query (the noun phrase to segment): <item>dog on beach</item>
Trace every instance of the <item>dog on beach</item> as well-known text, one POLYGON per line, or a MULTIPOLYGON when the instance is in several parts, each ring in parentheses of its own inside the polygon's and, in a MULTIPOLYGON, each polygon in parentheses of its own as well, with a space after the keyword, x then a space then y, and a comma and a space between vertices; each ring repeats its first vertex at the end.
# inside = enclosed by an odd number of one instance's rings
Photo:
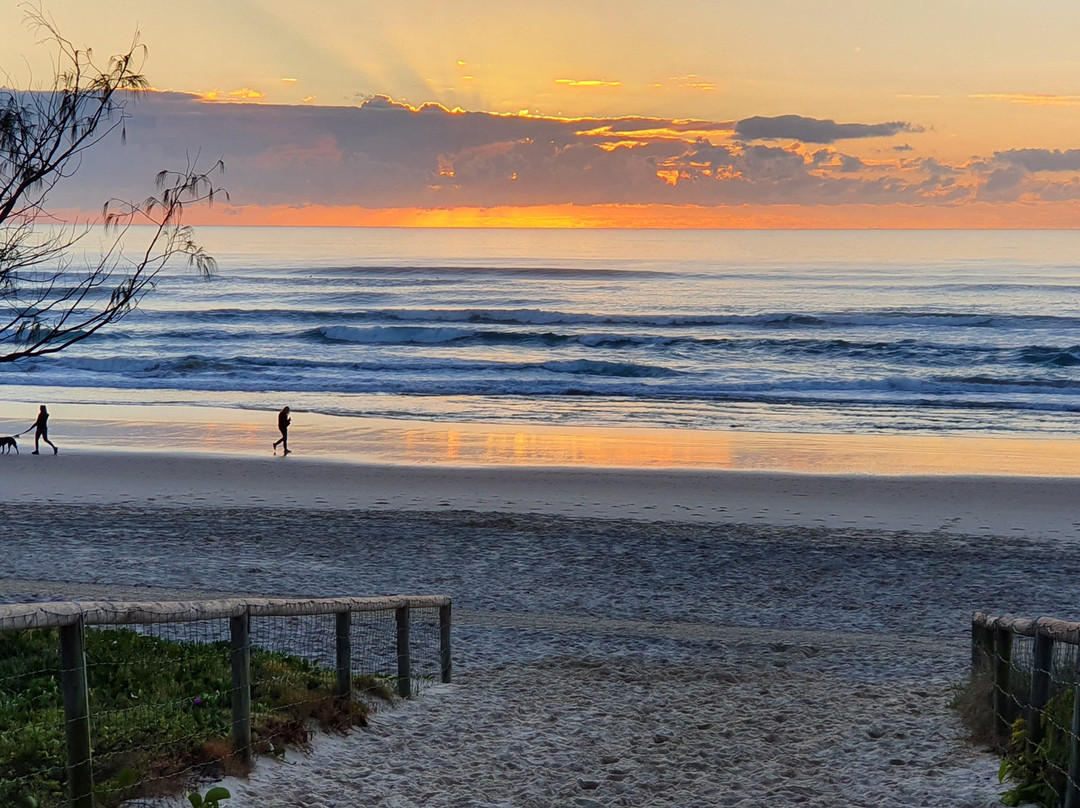
POLYGON ((17 454, 19 453, 16 437, 12 436, 5 437, 0 437, 0 453, 9 453, 11 449, 14 449, 17 454))

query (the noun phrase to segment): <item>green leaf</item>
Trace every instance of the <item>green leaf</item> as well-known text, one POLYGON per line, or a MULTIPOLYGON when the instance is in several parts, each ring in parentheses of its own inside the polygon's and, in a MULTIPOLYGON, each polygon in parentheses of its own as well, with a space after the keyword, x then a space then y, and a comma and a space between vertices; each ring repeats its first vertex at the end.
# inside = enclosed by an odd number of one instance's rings
POLYGON ((190 792, 187 796, 189 801, 194 808, 203 808, 203 800, 201 796, 198 792, 190 792))
POLYGON ((209 801, 219 801, 225 799, 229 799, 231 796, 230 792, 225 788, 221 786, 217 786, 210 789, 205 795, 205 799, 209 801))

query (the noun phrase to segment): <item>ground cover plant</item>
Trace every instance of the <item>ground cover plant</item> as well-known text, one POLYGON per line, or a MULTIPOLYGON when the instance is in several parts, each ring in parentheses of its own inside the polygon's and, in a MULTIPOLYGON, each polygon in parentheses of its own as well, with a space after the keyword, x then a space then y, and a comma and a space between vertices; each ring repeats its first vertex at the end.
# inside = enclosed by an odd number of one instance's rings
MULTIPOLYGON (((180 791, 193 780, 242 773, 242 765, 231 751, 231 676, 229 643, 178 642, 124 629, 86 631, 86 656, 96 805, 109 808, 134 797, 180 791)), ((66 803, 64 713, 56 630, 0 633, 0 805, 24 808, 61 806, 66 803)), ((365 724, 372 700, 393 698, 391 689, 374 677, 354 676, 354 689, 365 697, 344 701, 334 698, 336 672, 295 655, 253 648, 251 654, 253 744, 256 751, 279 753, 284 747, 308 742, 314 721, 324 729, 341 731, 365 724)))
POLYGON ((1030 743, 1029 728, 1024 718, 1018 718, 1012 725, 1009 745, 1005 751, 999 772, 999 779, 1011 786, 1002 796, 1003 803, 1008 806, 1031 804, 1052 808, 1060 805, 1065 793, 1070 754, 1070 728, 1075 690, 1069 690, 1048 702, 1042 713, 1043 738, 1036 744, 1030 743))
MULTIPOLYGON (((969 741, 978 746, 991 749, 1002 755, 998 779, 1006 789, 1001 795, 1002 803, 1008 806, 1033 805, 1055 808, 1061 804, 1065 792, 1070 753, 1070 730, 1075 690, 1063 690, 1057 697, 1050 699, 1041 712, 1042 739, 1036 744, 1031 742, 1028 723, 1024 717, 1018 717, 1011 724, 1008 742, 1001 742, 994 736, 993 679, 987 674, 981 674, 956 690, 952 705, 967 730, 969 741)), ((1030 676, 1020 675, 1014 677, 1011 688, 1014 703, 1023 704, 1030 685, 1030 676)))

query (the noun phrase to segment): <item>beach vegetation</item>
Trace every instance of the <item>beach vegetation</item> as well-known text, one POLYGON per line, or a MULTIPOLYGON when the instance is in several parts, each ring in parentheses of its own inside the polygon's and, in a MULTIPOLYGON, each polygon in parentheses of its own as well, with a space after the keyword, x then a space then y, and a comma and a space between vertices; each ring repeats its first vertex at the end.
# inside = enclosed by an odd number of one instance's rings
POLYGON ((965 684, 954 687, 950 707, 959 718, 966 732, 968 741, 976 746, 989 749, 995 748, 997 744, 995 732, 995 718, 993 710, 993 698, 994 684, 991 672, 983 671, 971 677, 965 684))
POLYGON ((222 801, 229 799, 232 796, 228 790, 221 786, 217 786, 208 790, 205 795, 201 794, 197 791, 188 793, 188 799, 193 808, 219 808, 222 801))
MULTIPOLYGON (((204 643, 168 640, 125 628, 86 631, 87 672, 96 805, 110 808, 137 797, 180 793, 194 781, 244 774, 244 765, 233 752, 230 736, 232 687, 229 642, 204 643)), ((0 633, 0 805, 51 808, 65 804, 65 734, 57 633, 53 630, 0 633)), ((394 697, 386 682, 371 676, 353 676, 355 698, 344 700, 335 695, 336 671, 288 653, 251 648, 252 742, 256 752, 279 755, 288 746, 302 746, 311 740, 313 728, 342 731, 366 724, 371 705, 394 697)))
MULTIPOLYGON (((1001 795, 1002 803, 1007 806, 1036 805, 1054 808, 1060 804, 1066 786, 1070 755, 1071 727, 1075 690, 1065 688, 1048 701, 1040 713, 1041 740, 1033 744, 1028 720, 1023 715, 1010 723, 1008 739, 1000 740, 996 734, 996 717, 993 704, 994 683, 992 674, 988 671, 973 676, 968 682, 955 688, 950 705, 960 719, 972 744, 998 752, 1002 757, 998 774, 1000 783, 1008 787, 1001 795)), ((1010 683, 1009 704, 1026 705, 1031 679, 1030 672, 1014 671, 1010 683)), ((1059 681, 1067 681, 1067 671, 1061 671, 1055 678, 1059 681)))
POLYGON ((1000 796, 1004 805, 1013 806, 1032 804, 1052 808, 1060 804, 1066 786, 1070 752, 1070 746, 1066 727, 1070 727, 1074 691, 1068 691, 1060 697, 1049 701, 1042 712, 1042 723, 1045 728, 1042 739, 1036 744, 1031 742, 1027 721, 1020 717, 1012 724, 1009 744, 999 768, 999 782, 1012 786, 1000 796))
POLYGON ((139 202, 108 199, 102 210, 103 240, 91 249, 89 236, 99 233, 89 223, 69 222, 48 204, 51 192, 75 176, 86 154, 109 138, 125 138, 129 108, 150 86, 140 67, 147 53, 136 35, 129 49, 99 64, 90 49, 75 48, 39 6, 26 5, 27 22, 55 52, 52 84, 24 89, 0 89, 0 363, 53 353, 87 338, 130 312, 153 284, 155 277, 174 258, 183 257, 203 276, 212 272, 215 264, 182 221, 185 207, 212 201, 224 192, 214 183, 225 167, 219 160, 206 168, 189 155, 184 169, 159 172, 156 193, 139 202), (139 246, 127 251, 125 241, 138 239, 139 246), (135 225, 147 225, 136 237, 135 225))

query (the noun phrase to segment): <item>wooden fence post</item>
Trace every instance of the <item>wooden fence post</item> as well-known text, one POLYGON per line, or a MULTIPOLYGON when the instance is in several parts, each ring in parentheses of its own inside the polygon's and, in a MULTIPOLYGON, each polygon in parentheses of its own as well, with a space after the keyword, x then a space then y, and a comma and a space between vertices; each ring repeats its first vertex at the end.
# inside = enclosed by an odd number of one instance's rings
POLYGON ((1028 737, 1030 745, 1035 746, 1043 739, 1044 731, 1042 712, 1049 699, 1050 674, 1054 640, 1038 628, 1034 639, 1033 666, 1028 711, 1028 737))
POLYGON ((336 613, 336 656, 337 678, 336 695, 343 700, 349 700, 352 696, 351 651, 351 612, 345 611, 336 613))
POLYGON ((977 613, 973 616, 971 630, 971 641, 972 677, 977 676, 981 673, 990 670, 993 657, 993 630, 986 624, 984 615, 977 613))
POLYGON ((94 808, 90 728, 84 638, 84 618, 81 614, 75 623, 59 628, 61 669, 65 718, 68 791, 72 808, 94 808))
POLYGON ((994 707, 996 734, 999 740, 1006 739, 1010 736, 1012 710, 1010 684, 1012 641, 1011 630, 997 626, 994 630, 994 707))
POLYGON ((451 636, 451 603, 440 606, 439 614, 440 626, 440 657, 441 679, 442 683, 450 683, 452 679, 451 636))
POLYGON ((244 613, 230 618, 232 684, 232 730, 233 750, 245 765, 250 765, 252 756, 250 651, 250 617, 246 609, 244 613))
POLYGON ((398 679, 397 685, 398 693, 403 698, 411 698, 411 666, 409 642, 410 616, 410 609, 408 603, 396 609, 398 679))

